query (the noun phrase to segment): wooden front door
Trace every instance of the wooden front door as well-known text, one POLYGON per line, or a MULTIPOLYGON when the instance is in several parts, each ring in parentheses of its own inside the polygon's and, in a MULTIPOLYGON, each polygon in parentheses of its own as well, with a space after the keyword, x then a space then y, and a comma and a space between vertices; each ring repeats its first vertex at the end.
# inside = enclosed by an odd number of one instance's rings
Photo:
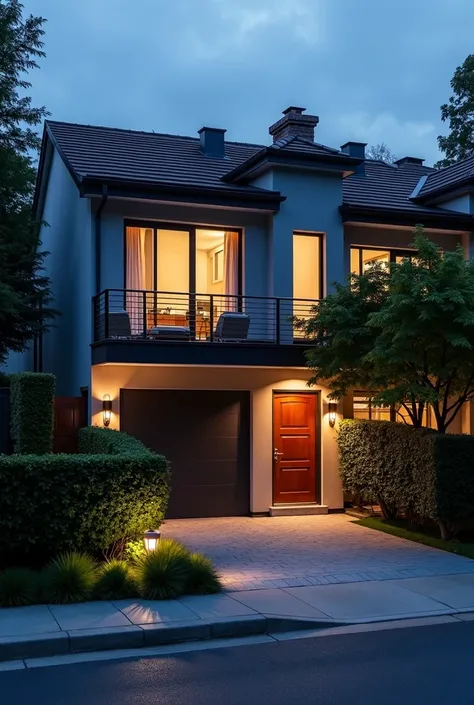
POLYGON ((310 503, 316 501, 316 394, 274 394, 273 432, 273 448, 274 486, 273 499, 274 503, 310 503))

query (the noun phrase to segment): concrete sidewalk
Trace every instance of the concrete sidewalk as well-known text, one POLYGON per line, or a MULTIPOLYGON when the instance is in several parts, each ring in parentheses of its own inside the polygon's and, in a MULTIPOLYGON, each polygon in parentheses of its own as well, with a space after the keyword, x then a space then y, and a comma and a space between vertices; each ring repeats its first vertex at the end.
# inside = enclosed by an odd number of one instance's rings
POLYGON ((333 626, 466 613, 474 613, 474 574, 458 574, 432 577, 299 587, 276 588, 235 592, 209 596, 184 597, 177 600, 162 601, 122 600, 114 602, 94 602, 71 605, 45 605, 17 608, 0 609, 0 661, 54 656, 62 654, 113 649, 127 649, 188 641, 327 628, 333 626))

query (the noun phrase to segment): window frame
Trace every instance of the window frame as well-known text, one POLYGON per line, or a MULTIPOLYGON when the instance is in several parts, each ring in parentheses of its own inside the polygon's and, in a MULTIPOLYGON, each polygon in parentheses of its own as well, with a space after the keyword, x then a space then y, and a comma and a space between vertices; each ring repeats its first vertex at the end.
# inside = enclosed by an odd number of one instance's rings
MULTIPOLYGON (((358 257, 359 271, 357 275, 363 274, 363 251, 368 250, 376 252, 389 252, 389 263, 395 263, 397 257, 402 257, 411 258, 416 255, 417 251, 415 249, 405 248, 393 248, 389 246, 354 245, 350 245, 349 258, 350 263, 350 255, 353 250, 358 251, 358 257)), ((353 273, 350 265, 350 272, 353 273)))
MULTIPOLYGON (((318 238, 318 259, 319 257, 318 275, 319 279, 318 294, 317 300, 323 299, 324 295, 324 252, 323 243, 324 233, 319 231, 311 231, 293 230, 292 237, 292 256, 293 258, 294 246, 294 237, 297 236, 313 237, 318 238)), ((294 273, 292 267, 292 299, 297 300, 294 296, 294 273)))
POLYGON ((196 290, 196 230, 209 230, 229 232, 237 232, 238 236, 238 296, 242 296, 243 292, 243 229, 232 226, 222 226, 168 222, 152 220, 124 219, 123 236, 123 289, 127 290, 127 281, 126 277, 127 267, 127 227, 147 228, 153 231, 153 291, 158 291, 157 286, 158 265, 157 252, 157 234, 159 230, 183 231, 189 233, 189 283, 187 292, 174 292, 192 295, 205 294, 196 290))
MULTIPOLYGON (((405 423, 404 419, 397 419, 398 413, 394 404, 384 407, 372 407, 371 398, 366 390, 355 390, 352 394, 352 412, 353 418, 357 418, 354 412, 354 399, 364 397, 367 401, 368 411, 368 420, 377 420, 371 418, 372 408, 377 409, 389 409, 390 413, 390 422, 405 423)), ((431 411, 429 406, 425 406, 424 412, 426 415, 426 426, 423 428, 431 428, 431 411)))

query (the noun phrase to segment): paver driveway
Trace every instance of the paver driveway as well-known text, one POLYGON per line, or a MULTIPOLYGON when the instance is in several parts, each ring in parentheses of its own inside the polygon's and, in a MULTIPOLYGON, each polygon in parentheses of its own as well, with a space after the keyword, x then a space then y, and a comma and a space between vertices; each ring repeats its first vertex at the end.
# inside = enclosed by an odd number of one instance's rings
POLYGON ((162 534, 182 540, 190 549, 202 551, 214 560, 228 590, 241 590, 299 586, 395 579, 474 572, 474 561, 442 551, 424 546, 354 524, 352 518, 341 514, 323 516, 250 518, 245 517, 169 520, 162 525, 162 534))

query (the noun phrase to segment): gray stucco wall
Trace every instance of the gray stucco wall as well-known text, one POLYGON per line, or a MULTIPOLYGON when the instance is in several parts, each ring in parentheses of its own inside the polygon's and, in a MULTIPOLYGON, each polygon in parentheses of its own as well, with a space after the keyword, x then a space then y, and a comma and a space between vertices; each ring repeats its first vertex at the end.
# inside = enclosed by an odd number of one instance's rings
POLYGON ((41 228, 41 236, 44 249, 51 253, 46 260, 46 271, 51 280, 55 306, 61 313, 50 332, 44 336, 43 349, 43 368, 45 372, 55 372, 57 379, 57 395, 79 395, 81 386, 88 386, 90 382, 91 300, 93 293, 93 280, 94 264, 92 242, 92 225, 89 199, 80 199, 77 188, 59 156, 54 152, 43 216, 48 225, 41 228))
POLYGON ((454 199, 447 200, 439 203, 439 207, 441 208, 467 213, 472 213, 471 205, 471 198, 469 194, 465 194, 454 199))
POLYGON ((293 232, 297 230, 322 233, 325 267, 325 281, 323 285, 323 292, 332 291, 332 282, 344 280, 343 250, 344 246, 343 228, 339 210, 342 200, 342 180, 340 176, 327 173, 317 173, 301 170, 274 169, 271 173, 254 181, 254 185, 279 191, 287 198, 274 216, 270 234, 270 261, 273 262, 270 272, 270 277, 273 284, 273 291, 276 296, 293 297, 293 232))

